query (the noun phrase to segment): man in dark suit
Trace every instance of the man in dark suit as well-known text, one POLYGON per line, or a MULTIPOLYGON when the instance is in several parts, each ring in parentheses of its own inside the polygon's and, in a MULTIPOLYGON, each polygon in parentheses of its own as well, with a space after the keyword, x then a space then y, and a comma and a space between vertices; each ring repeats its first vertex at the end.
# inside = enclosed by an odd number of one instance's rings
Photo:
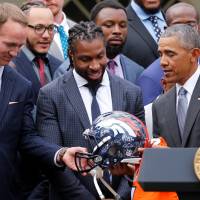
POLYGON ((55 29, 54 25, 53 16, 50 9, 45 6, 42 2, 31 2, 23 4, 22 8, 23 12, 27 15, 28 22, 28 26, 26 44, 15 58, 12 60, 11 65, 14 66, 17 71, 30 81, 32 82, 33 91, 34 97, 34 103, 36 104, 38 94, 40 88, 49 82, 52 81, 54 73, 61 63, 57 58, 52 56, 48 53, 51 43, 53 39, 55 29))
POLYGON ((163 30, 166 25, 164 17, 160 9, 160 0, 148 1, 150 0, 132 0, 130 4, 127 8, 128 22, 128 35, 126 43, 124 47, 123 53, 128 57, 136 62, 146 68, 155 60, 159 57, 157 50, 157 43, 160 34, 163 30), (153 18, 154 26, 151 20, 151 18, 153 18), (155 30, 156 25, 159 29, 155 30))
POLYGON ((28 156, 31 156, 34 161, 47 170, 56 170, 59 165, 63 162, 71 165, 68 167, 75 169, 74 163, 71 161, 74 154, 70 149, 67 150, 62 148, 61 151, 59 146, 48 144, 38 136, 35 129, 31 112, 33 109, 33 98, 32 94, 31 83, 24 78, 13 69, 10 67, 6 66, 14 56, 16 56, 26 39, 26 34, 27 22, 26 18, 19 8, 14 5, 7 3, 2 3, 0 6, 0 14, 1 18, 0 31, 0 97, 1 106, 0 113, 0 176, 1 177, 0 186, 0 191, 1 199, 6 200, 21 200, 20 191, 16 184, 16 174, 15 172, 17 151, 19 150, 28 156))
MULTIPOLYGON (((161 83, 161 79, 167 79, 167 77, 164 77, 163 71, 160 65, 160 60, 159 58, 156 60, 142 72, 140 76, 137 81, 137 85, 141 87, 143 95, 143 101, 144 105, 146 105, 152 102, 163 92, 163 88, 161 83)), ((195 8, 195 7, 190 4, 182 2, 173 5, 169 8, 167 9, 166 14, 166 22, 168 26, 170 26, 174 24, 188 24, 192 26, 196 29, 198 29, 199 23, 199 17, 198 12, 195 8)), ((166 81, 169 82, 169 80, 166 81)))
MULTIPOLYGON (((162 136, 170 147, 200 147, 200 134, 199 130, 200 118, 199 112, 200 104, 199 98, 200 94, 200 69, 198 65, 198 60, 200 53, 199 35, 197 30, 188 25, 179 24, 177 25, 170 26, 161 37, 159 41, 159 48, 158 48, 161 58, 161 63, 165 76, 170 77, 176 80, 176 84, 173 88, 156 100, 153 106, 153 132, 155 136, 162 136)), ((190 199, 191 200, 195 200, 199 199, 199 193, 180 193, 180 200, 190 199)))
MULTIPOLYGON (((52 143, 69 145, 70 146, 81 146, 90 148, 89 143, 84 138, 82 134, 84 130, 90 127, 94 117, 94 109, 99 107, 99 113, 103 113, 114 110, 126 111, 135 115, 144 121, 144 112, 142 102, 141 92, 139 88, 128 81, 122 79, 112 75, 105 70, 107 62, 103 33, 100 27, 98 27, 92 22, 81 22, 69 30, 69 52, 72 68, 70 71, 46 86, 40 90, 38 101, 37 120, 37 125, 40 135, 48 141, 52 143), (98 87, 96 95, 91 93, 92 87, 98 87), (96 107, 93 106, 96 100, 96 107)), ((51 195, 50 199, 63 199, 68 198, 68 191, 75 191, 76 187, 69 187, 69 181, 66 176, 71 176, 71 180, 84 186, 86 191, 91 192, 87 199, 99 199, 91 176, 85 177, 66 169, 64 172, 51 174, 51 195)), ((120 195, 124 199, 130 198, 130 188, 123 177, 112 177, 112 186, 120 195)), ((110 197, 109 191, 105 191, 106 198, 110 197)), ((75 196, 70 199, 78 199, 75 196)))
POLYGON ((108 68, 112 74, 113 69, 111 68, 110 63, 114 61, 114 74, 122 78, 130 81, 134 84, 143 70, 143 67, 139 65, 135 62, 129 59, 129 58, 122 54, 122 50, 126 40, 127 36, 127 16, 125 8, 118 2, 114 0, 105 0, 96 4, 91 11, 91 20, 95 22, 99 26, 101 27, 104 34, 105 39, 106 43, 106 54, 109 60, 108 63, 108 68))

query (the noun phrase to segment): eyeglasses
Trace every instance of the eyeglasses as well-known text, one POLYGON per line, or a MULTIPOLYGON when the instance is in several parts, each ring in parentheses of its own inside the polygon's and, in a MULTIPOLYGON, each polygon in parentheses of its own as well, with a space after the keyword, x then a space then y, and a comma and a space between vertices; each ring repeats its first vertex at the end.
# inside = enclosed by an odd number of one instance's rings
POLYGON ((28 27, 32 28, 32 30, 33 28, 36 34, 40 34, 40 35, 44 34, 47 29, 48 31, 49 32, 47 33, 52 34, 56 31, 55 26, 56 25, 52 24, 48 26, 42 25, 43 24, 38 24, 34 26, 32 25, 28 25, 28 27))

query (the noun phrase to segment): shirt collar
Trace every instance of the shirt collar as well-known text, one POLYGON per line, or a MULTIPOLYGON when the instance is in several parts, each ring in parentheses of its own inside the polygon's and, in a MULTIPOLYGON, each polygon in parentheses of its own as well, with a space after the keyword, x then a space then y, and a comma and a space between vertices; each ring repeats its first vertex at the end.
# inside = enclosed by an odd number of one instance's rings
POLYGON ((0 66, 0 80, 2 80, 2 76, 4 68, 4 66, 0 66))
MULTIPOLYGON (((29 61, 32 61, 30 62, 34 61, 34 60, 36 56, 27 46, 23 46, 22 50, 27 57, 29 61)), ((44 59, 47 63, 48 59, 48 55, 47 53, 44 57, 44 59)))
POLYGON ((63 18, 62 22, 59 24, 55 23, 56 26, 60 26, 61 25, 66 28, 66 26, 68 30, 69 28, 69 26, 67 22, 67 18, 64 12, 62 12, 63 18))
MULTIPOLYGON (((73 74, 78 87, 79 88, 86 85, 88 82, 88 81, 78 74, 74 68, 73 70, 73 74)), ((105 70, 102 80, 101 85, 105 86, 109 86, 109 79, 107 71, 105 70)))
POLYGON ((189 94, 192 95, 196 84, 200 75, 200 66, 198 66, 197 69, 193 75, 186 81, 184 85, 181 85, 177 83, 176 85, 177 93, 177 95, 179 90, 181 87, 185 87, 183 88, 186 89, 189 94))
POLYGON ((137 3, 136 4, 134 0, 132 0, 131 5, 132 8, 136 13, 139 18, 144 21, 145 20, 147 20, 150 16, 154 15, 152 16, 157 16, 160 20, 165 21, 163 15, 161 11, 156 12, 158 13, 151 14, 147 14, 137 3))

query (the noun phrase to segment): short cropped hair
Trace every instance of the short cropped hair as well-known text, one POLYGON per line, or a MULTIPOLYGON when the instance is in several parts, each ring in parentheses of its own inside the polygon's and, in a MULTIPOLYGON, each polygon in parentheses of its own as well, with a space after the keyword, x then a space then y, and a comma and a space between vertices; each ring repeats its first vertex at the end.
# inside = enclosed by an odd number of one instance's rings
POLYGON ((44 2, 40 0, 35 0, 33 1, 28 1, 23 4, 22 3, 21 9, 26 15, 30 12, 31 8, 47 8, 46 4, 44 4, 44 2))
POLYGON ((27 26, 27 19, 23 12, 20 9, 20 8, 13 4, 9 3, 0 3, 0 26, 2 26, 5 22, 6 24, 7 20, 11 19, 13 21, 25 26, 27 26))
POLYGON ((172 37, 177 37, 180 42, 181 46, 186 49, 200 48, 200 37, 198 31, 189 25, 185 24, 176 24, 169 27, 162 33, 161 38, 172 37))
POLYGON ((115 0, 105 0, 103 1, 102 1, 96 4, 92 9, 90 15, 90 20, 95 21, 96 19, 96 17, 101 10, 105 8, 121 9, 125 11, 123 12, 125 12, 127 16, 127 12, 124 6, 115 0))

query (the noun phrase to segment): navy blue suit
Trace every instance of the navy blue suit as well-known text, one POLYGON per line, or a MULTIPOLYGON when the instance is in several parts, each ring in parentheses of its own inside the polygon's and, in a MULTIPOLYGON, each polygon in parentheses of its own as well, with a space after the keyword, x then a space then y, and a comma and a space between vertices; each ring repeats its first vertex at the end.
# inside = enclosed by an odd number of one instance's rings
POLYGON ((163 90, 161 82, 161 78, 163 77, 163 71, 160 65, 160 59, 158 59, 155 61, 147 68, 142 72, 137 81, 136 84, 140 86, 142 90, 143 96, 143 101, 144 105, 146 105, 154 101, 158 95, 159 96, 162 92, 163 90))
MULTIPOLYGON (((32 62, 29 60, 23 51, 20 51, 20 52, 12 61, 17 71, 30 81, 32 82, 33 91, 34 99, 34 103, 36 104, 37 99, 39 91, 39 90, 41 87, 40 81, 39 80, 34 70, 32 62)), ((59 66, 60 66, 62 62, 53 56, 49 54, 48 55, 48 64, 47 62, 50 72, 52 78, 54 74, 54 73, 59 66)))
POLYGON ((48 168, 55 167, 53 160, 55 153, 60 147, 47 144, 35 133, 35 129, 31 112, 33 108, 33 98, 32 94, 31 83, 25 79, 13 69, 9 67, 5 67, 3 73, 2 78, 2 82, 0 94, 0 100, 1 104, 0 113, 0 191, 1 199, 6 200, 18 200, 18 189, 15 184, 15 168, 17 151, 19 150, 28 155, 32 155, 32 159, 34 160, 37 158, 40 165, 48 165, 48 168))

